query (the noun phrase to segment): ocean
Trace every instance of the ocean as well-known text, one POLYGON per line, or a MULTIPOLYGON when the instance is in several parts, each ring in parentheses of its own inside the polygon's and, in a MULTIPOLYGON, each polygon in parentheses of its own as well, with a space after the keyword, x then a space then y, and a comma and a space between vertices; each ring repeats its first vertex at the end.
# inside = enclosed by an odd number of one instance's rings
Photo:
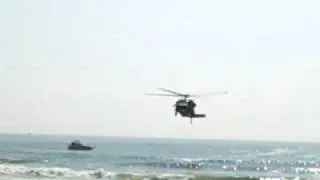
POLYGON ((269 177, 273 179, 320 179, 318 175, 320 159, 320 144, 306 143, 263 142, 247 141, 201 140, 161 139, 143 138, 90 137, 82 136, 20 135, 0 135, 0 179, 18 179, 22 180, 37 179, 78 179, 143 180, 174 180, 193 179, 198 180, 221 179, 265 179, 269 177), (79 140, 83 143, 95 146, 93 151, 67 151, 67 144, 74 140, 79 140))

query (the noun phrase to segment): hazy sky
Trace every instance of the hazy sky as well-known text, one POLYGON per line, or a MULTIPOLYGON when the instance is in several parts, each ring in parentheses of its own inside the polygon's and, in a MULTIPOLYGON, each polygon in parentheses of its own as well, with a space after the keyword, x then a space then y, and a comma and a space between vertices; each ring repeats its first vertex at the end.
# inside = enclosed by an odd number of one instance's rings
POLYGON ((12 0, 0 2, 0 63, 0 132, 64 133, 125 136, 205 138, 312 140, 320 140, 320 85, 319 81, 320 69, 320 2, 316 0, 301 1, 287 0, 250 1, 226 0, 163 0, 159 1, 141 0, 71 0, 67 1, 59 0, 12 0), (208 114, 206 119, 195 120, 193 125, 189 125, 189 119, 174 116, 173 104, 177 98, 144 96, 144 92, 156 92, 157 86, 188 93, 208 92, 216 90, 228 90, 230 94, 197 100, 198 106, 196 111, 208 114))

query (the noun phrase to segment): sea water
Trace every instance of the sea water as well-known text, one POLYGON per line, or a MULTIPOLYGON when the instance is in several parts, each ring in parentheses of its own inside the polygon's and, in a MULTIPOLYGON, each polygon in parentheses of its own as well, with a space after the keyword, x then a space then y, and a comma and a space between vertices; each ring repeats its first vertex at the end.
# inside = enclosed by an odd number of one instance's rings
POLYGON ((173 139, 131 138, 68 136, 30 135, 0 135, 0 179, 104 179, 133 180, 180 179, 197 179, 201 180, 218 179, 248 179, 252 178, 261 179, 305 179, 318 179, 320 158, 320 144, 302 143, 264 142, 208 140, 187 140, 173 139), (79 140, 83 143, 95 146, 93 151, 67 151, 67 144, 74 140, 79 140))

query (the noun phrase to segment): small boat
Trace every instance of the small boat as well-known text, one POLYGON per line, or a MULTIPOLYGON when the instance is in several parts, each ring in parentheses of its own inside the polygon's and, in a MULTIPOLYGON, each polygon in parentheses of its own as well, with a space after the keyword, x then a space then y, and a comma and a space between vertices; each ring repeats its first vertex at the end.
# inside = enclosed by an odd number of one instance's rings
POLYGON ((83 151, 93 150, 93 147, 92 146, 88 146, 84 145, 78 140, 76 140, 72 141, 69 145, 68 143, 68 150, 85 150, 83 151))

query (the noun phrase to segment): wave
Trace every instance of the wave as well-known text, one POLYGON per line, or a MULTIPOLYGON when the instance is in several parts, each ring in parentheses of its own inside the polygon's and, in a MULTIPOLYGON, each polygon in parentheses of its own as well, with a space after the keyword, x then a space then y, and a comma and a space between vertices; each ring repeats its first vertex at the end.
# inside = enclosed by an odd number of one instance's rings
POLYGON ((17 177, 23 177, 24 179, 35 178, 45 178, 56 179, 54 178, 72 179, 76 178, 83 179, 81 178, 88 179, 96 179, 119 180, 210 180, 256 180, 260 179, 256 177, 244 176, 242 177, 217 175, 185 174, 155 174, 149 173, 145 174, 141 173, 123 172, 110 172, 103 169, 85 170, 74 170, 69 168, 53 167, 52 168, 48 167, 36 167, 14 166, 8 166, 0 165, 0 177, 6 176, 17 177))
POLYGON ((288 148, 277 148, 270 151, 264 152, 257 151, 257 156, 260 157, 270 157, 274 156, 287 155, 292 155, 296 154, 296 150, 291 150, 288 148))
POLYGON ((262 159, 221 159, 199 158, 167 158, 151 156, 150 157, 144 156, 128 156, 124 157, 121 157, 127 160, 124 162, 118 163, 118 165, 123 166, 133 166, 162 168, 183 169, 190 169, 194 170, 207 169, 213 170, 214 169, 219 169, 225 171, 240 171, 263 172, 267 172, 279 170, 279 168, 286 172, 297 172, 296 167, 313 168, 318 166, 316 161, 301 160, 283 161, 275 159, 268 159, 270 158, 262 159))
MULTIPOLYGON (((227 173, 239 172, 264 173, 262 174, 270 173, 279 172, 287 174, 308 174, 312 175, 320 173, 320 170, 317 170, 318 166, 317 162, 314 161, 298 160, 290 162, 288 161, 285 162, 277 160, 267 159, 266 160, 260 159, 235 160, 229 159, 221 159, 199 158, 173 158, 175 157, 168 158, 153 156, 120 156, 126 161, 112 161, 113 165, 122 169, 125 168, 151 169, 156 170, 163 170, 168 171, 169 169, 174 170, 183 170, 195 172, 206 172, 219 171, 227 173)), ((66 160, 60 162, 55 159, 45 159, 27 157, 24 159, 20 159, 0 158, 0 164, 3 170, 6 165, 24 165, 33 164, 37 165, 44 164, 53 166, 54 165, 59 165, 71 162, 66 160)), ((88 163, 83 161, 72 160, 71 163, 88 163)), ((100 165, 91 167, 101 167, 100 165)), ((0 173, 2 172, 0 168, 0 173)))
MULTIPOLYGON (((261 168, 267 165, 276 165, 305 166, 315 166, 319 162, 312 160, 309 161, 305 159, 301 160, 282 161, 275 159, 221 159, 199 158, 179 158, 175 157, 169 158, 153 156, 119 156, 125 160, 122 164, 120 160, 118 165, 127 165, 134 166, 134 165, 166 167, 166 166, 176 168, 180 167, 183 168, 194 168, 213 167, 217 165, 221 167, 225 165, 256 165, 261 168)), ((45 160, 39 157, 28 157, 19 159, 7 158, 0 158, 0 164, 21 164, 38 163, 42 163, 50 161, 49 159, 45 160)))
POLYGON ((24 164, 38 162, 37 160, 29 159, 16 159, 4 158, 0 158, 0 164, 24 164))

